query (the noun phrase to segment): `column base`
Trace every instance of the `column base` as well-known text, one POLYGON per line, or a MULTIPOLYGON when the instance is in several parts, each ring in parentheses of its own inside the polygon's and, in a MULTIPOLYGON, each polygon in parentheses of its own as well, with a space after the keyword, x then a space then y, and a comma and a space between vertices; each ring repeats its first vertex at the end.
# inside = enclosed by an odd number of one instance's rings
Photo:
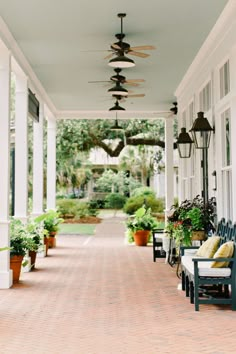
POLYGON ((11 269, 8 270, 10 271, 0 271, 0 289, 7 289, 11 288, 11 287, 13 284, 13 274, 11 269))

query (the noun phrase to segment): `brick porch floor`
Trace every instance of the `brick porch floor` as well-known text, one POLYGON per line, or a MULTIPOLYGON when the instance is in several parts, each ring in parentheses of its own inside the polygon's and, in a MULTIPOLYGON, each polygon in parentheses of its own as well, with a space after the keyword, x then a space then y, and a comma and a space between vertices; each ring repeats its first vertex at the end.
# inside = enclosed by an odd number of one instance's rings
POLYGON ((193 307, 185 297, 182 291, 177 290, 178 280, 173 269, 161 259, 157 263, 152 263, 152 248, 130 246, 124 245, 124 226, 119 218, 104 220, 102 224, 96 225, 96 236, 58 236, 58 248, 50 250, 47 258, 37 259, 36 271, 22 274, 20 283, 11 289, 0 291, 0 353, 39 354, 160 354, 169 353, 180 354, 191 353, 225 354, 236 352, 236 313, 223 306, 200 306, 200 312, 195 312, 193 307))

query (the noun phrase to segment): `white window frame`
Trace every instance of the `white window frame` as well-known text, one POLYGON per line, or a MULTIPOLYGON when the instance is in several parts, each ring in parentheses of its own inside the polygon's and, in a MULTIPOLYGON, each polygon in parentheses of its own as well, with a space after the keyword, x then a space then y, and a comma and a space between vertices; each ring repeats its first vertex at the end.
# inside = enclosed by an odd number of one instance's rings
POLYGON ((220 99, 223 99, 230 91, 230 62, 228 58, 224 63, 219 69, 219 85, 220 95, 220 99))
POLYGON ((222 190, 221 189, 222 212, 223 216, 227 219, 232 219, 233 215, 233 207, 232 184, 232 155, 231 132, 231 113, 230 108, 226 108, 221 114, 221 128, 222 150, 221 162, 222 160, 221 175, 221 180, 222 180, 221 184, 222 190), (226 118, 230 119, 229 120, 229 142, 231 146, 230 149, 230 157, 228 165, 227 163, 227 154, 226 147, 227 149, 226 138, 226 118))
POLYGON ((212 83, 210 79, 205 86, 202 89, 199 93, 199 107, 200 111, 206 112, 210 110, 212 106, 212 83))

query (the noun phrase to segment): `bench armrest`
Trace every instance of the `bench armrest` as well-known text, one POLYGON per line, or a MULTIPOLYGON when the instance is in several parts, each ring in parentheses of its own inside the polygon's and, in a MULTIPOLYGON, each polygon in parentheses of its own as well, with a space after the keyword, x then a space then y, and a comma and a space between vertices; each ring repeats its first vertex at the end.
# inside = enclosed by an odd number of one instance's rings
POLYGON ((234 262, 235 260, 235 258, 192 258, 192 260, 194 263, 203 262, 208 262, 212 261, 221 262, 234 262))
POLYGON ((193 249, 197 249, 200 247, 198 246, 182 246, 180 247, 181 255, 182 256, 183 256, 185 252, 185 250, 193 249))

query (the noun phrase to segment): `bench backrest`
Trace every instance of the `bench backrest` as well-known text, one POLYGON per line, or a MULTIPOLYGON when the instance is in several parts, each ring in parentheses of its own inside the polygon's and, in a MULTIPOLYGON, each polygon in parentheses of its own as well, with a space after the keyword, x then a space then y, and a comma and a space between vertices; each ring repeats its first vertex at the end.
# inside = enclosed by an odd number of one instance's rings
MULTIPOLYGON (((226 221, 223 217, 218 224, 216 232, 216 235, 219 235, 221 239, 220 240, 220 245, 228 241, 233 241, 234 243, 234 253, 233 258, 236 258, 236 223, 232 224, 231 220, 226 221)), ((230 265, 232 268, 232 263, 230 265)), ((236 264, 233 265, 235 266, 234 269, 236 266, 236 264)))
POLYGON ((221 238, 220 244, 224 243, 228 241, 233 241, 235 244, 236 242, 236 224, 232 224, 231 220, 228 220, 227 223, 223 217, 218 224, 216 234, 217 236, 218 234, 221 238))

